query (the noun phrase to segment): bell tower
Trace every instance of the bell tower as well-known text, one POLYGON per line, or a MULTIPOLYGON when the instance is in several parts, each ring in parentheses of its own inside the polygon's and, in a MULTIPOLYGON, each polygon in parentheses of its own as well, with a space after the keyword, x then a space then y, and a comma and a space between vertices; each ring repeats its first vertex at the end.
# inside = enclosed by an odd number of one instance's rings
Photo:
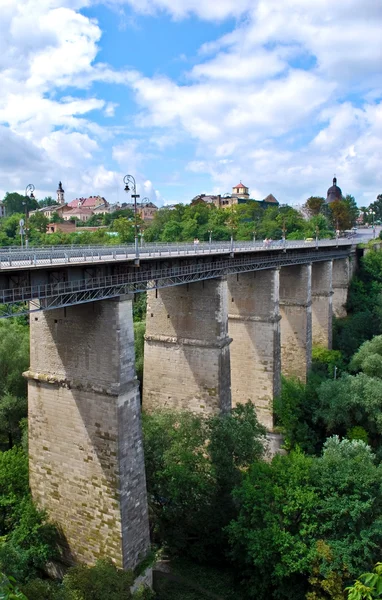
POLYGON ((65 203, 64 194, 64 190, 62 186, 62 182, 60 181, 58 186, 57 193, 57 200, 60 205, 64 205, 65 203))

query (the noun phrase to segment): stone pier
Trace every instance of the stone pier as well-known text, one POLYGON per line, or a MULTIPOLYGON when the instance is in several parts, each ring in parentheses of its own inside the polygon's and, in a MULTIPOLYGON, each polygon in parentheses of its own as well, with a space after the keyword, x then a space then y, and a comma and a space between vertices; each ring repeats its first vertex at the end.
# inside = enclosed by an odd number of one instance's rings
POLYGON ((146 555, 149 548, 149 527, 138 385, 135 374, 134 343, 131 300, 126 297, 31 314, 30 320, 31 368, 25 375, 28 379, 30 484, 34 500, 62 530, 65 559, 69 562, 80 561, 91 565, 101 557, 110 557, 119 568, 133 568, 146 555))
POLYGON ((230 354, 228 330, 227 295, 227 281, 220 278, 148 292, 144 362, 143 391, 143 410, 152 411, 159 408, 167 408, 212 414, 231 410, 230 354))
POLYGON ((229 335, 233 338, 231 350, 232 406, 249 401, 254 403, 259 420, 269 431, 273 431, 273 397, 280 392, 281 382, 280 347, 279 279, 279 269, 258 271, 229 276, 228 283, 229 335))
POLYGON ((337 259, 333 261, 333 314, 339 318, 347 317, 346 305, 348 293, 348 289, 350 278, 350 271, 349 258, 345 258, 343 259, 337 259))
POLYGON ((311 365, 312 339, 311 281, 312 268, 310 264, 282 267, 280 274, 280 303, 281 325, 281 367, 283 375, 288 377, 295 376, 305 382, 311 365))
POLYGON ((332 345, 332 298, 333 294, 332 283, 332 277, 333 261, 326 261, 313 263, 312 268, 312 334, 313 344, 325 347, 331 349, 332 345))

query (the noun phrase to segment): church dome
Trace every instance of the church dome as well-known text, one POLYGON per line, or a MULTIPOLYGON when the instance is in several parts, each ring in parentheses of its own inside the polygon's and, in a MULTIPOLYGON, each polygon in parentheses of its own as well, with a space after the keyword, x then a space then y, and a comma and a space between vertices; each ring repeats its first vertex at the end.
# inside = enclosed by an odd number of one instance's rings
POLYGON ((335 176, 333 179, 333 185, 328 189, 327 194, 326 203, 331 203, 337 200, 341 200, 342 198, 342 193, 341 189, 337 185, 337 180, 335 176))

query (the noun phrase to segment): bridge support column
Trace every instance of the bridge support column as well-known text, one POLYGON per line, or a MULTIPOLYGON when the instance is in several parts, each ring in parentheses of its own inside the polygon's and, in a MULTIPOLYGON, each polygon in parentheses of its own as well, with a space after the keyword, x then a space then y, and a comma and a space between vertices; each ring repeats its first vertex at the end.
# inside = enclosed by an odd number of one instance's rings
POLYGON ((287 377, 295 376, 305 382, 311 364, 312 334, 311 289, 311 278, 312 268, 310 264, 282 267, 280 275, 280 299, 281 327, 281 359, 282 373, 287 377))
POLYGON ((349 257, 341 259, 337 259, 333 261, 333 313, 337 318, 342 318, 347 316, 346 306, 350 276, 350 272, 349 257))
POLYGON ((145 474, 141 428, 139 391, 135 373, 134 342, 131 300, 125 297, 32 314, 30 331, 31 347, 31 367, 25 375, 28 379, 30 484, 33 496, 39 507, 47 511, 52 521, 62 528, 65 557, 69 562, 78 561, 92 564, 100 557, 110 557, 119 568, 133 568, 146 554, 149 548, 149 532, 145 474))
POLYGON ((273 269, 228 276, 229 334, 232 338, 231 355, 232 406, 251 400, 255 406, 259 421, 271 432, 273 428, 273 397, 281 391, 280 337, 279 288, 279 269, 273 269))
POLYGON ((230 356, 229 344, 231 340, 228 336, 227 281, 223 279, 214 279, 148 292, 144 364, 143 393, 143 408, 149 412, 159 408, 168 408, 213 414, 231 409, 230 356))
POLYGON ((332 298, 333 294, 332 285, 332 277, 333 261, 326 261, 313 263, 312 268, 312 332, 313 344, 322 346, 331 349, 332 345, 332 298))

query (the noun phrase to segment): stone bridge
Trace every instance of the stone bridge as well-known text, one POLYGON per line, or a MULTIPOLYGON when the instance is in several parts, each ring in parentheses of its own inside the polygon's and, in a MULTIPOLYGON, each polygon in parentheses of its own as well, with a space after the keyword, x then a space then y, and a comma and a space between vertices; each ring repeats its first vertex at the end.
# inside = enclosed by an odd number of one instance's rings
POLYGON ((31 360, 28 378, 30 482, 34 499, 62 529, 67 561, 93 562, 101 556, 110 556, 120 568, 133 568, 149 549, 149 528, 140 413, 140 394, 135 372, 132 293, 148 290, 142 407, 149 412, 164 407, 214 414, 250 400, 255 404, 259 420, 273 433, 272 399, 280 390, 281 372, 305 380, 311 363, 312 343, 331 347, 332 315, 344 316, 348 284, 356 262, 356 248, 347 240, 333 242, 276 244, 272 247, 247 243, 188 246, 155 246, 143 248, 138 261, 128 247, 39 249, 0 251, 0 297, 4 315, 30 313, 31 360))

